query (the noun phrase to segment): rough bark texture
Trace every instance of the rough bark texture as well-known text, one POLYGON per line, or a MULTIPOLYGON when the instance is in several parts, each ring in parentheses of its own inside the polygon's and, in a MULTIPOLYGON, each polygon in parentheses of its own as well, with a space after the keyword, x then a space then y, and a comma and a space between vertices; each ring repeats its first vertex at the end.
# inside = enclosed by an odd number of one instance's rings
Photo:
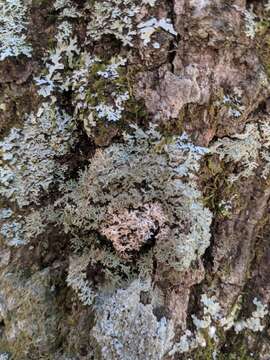
POLYGON ((268 308, 270 304, 270 211, 270 2, 262 0, 0 0, 0 319, 0 359, 106 360, 249 359, 270 360, 270 334, 268 308))

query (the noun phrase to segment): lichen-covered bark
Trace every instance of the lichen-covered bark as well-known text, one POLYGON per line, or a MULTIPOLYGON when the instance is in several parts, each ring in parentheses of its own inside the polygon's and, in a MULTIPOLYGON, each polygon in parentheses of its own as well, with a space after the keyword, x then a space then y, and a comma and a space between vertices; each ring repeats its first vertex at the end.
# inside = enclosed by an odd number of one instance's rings
POLYGON ((249 359, 270 360, 269 306, 270 302, 269 260, 270 200, 270 1, 221 0, 0 0, 0 341, 0 359, 106 360, 249 359))

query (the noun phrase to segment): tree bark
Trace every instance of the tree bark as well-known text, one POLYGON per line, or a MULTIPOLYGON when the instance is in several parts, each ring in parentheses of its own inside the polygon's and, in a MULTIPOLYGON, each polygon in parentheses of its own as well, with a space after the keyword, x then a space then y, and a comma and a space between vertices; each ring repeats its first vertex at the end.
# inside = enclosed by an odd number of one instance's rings
POLYGON ((270 360, 269 322, 270 284, 269 202, 270 194, 270 3, 265 0, 46 0, 0 0, 0 319, 0 359, 108 360, 245 359, 270 360))

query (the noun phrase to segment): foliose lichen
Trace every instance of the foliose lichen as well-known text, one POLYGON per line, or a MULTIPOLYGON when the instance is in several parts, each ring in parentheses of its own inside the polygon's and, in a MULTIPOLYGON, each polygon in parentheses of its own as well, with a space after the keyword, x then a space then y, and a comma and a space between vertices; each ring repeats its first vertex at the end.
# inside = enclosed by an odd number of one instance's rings
POLYGON ((188 143, 186 135, 173 139, 170 144, 166 144, 160 134, 153 129, 145 132, 137 127, 134 134, 127 136, 125 143, 112 145, 106 149, 97 151, 88 168, 82 173, 75 189, 67 196, 64 220, 65 230, 73 235, 76 248, 88 250, 89 266, 95 268, 100 263, 103 275, 102 284, 111 284, 116 275, 123 278, 138 276, 148 263, 150 274, 153 261, 157 261, 160 265, 179 271, 189 268, 192 262, 196 262, 205 251, 209 244, 210 235, 211 213, 200 203, 200 193, 196 188, 192 175, 198 170, 199 160, 207 150, 188 143))
POLYGON ((193 323, 195 327, 195 332, 187 329, 181 337, 179 342, 175 342, 169 353, 170 355, 174 355, 176 353, 186 353, 201 348, 205 348, 211 342, 216 357, 218 355, 219 351, 218 347, 221 340, 219 333, 228 331, 233 328, 237 335, 237 333, 249 330, 253 332, 260 332, 264 329, 264 325, 262 323, 268 313, 267 306, 256 298, 253 299, 253 303, 256 307, 256 309, 249 318, 241 320, 237 319, 240 306, 239 302, 235 304, 230 313, 224 316, 223 311, 217 300, 214 296, 209 297, 207 294, 202 294, 201 299, 201 303, 203 307, 203 318, 198 318, 194 313, 192 316, 193 323))
POLYGON ((31 58, 32 47, 27 43, 25 32, 27 27, 27 2, 20 0, 1 0, 0 3, 0 62, 9 57, 16 57, 21 54, 31 58))
POLYGON ((140 8, 134 1, 128 0, 114 0, 112 1, 105 0, 101 1, 94 1, 94 3, 88 4, 88 8, 91 13, 91 20, 89 23, 87 30, 87 36, 91 39, 100 40, 103 35, 114 35, 117 39, 121 40, 124 46, 128 45, 132 46, 133 37, 136 35, 136 30, 134 24, 133 19, 138 12, 140 8))
POLYGON ((30 114, 26 119, 23 128, 13 128, 7 136, 0 142, 1 156, 0 181, 0 194, 5 197, 14 201, 21 207, 34 203, 38 204, 40 199, 41 192, 49 190, 50 185, 60 183, 64 178, 65 166, 59 168, 54 158, 62 156, 70 149, 76 138, 73 129, 74 129, 72 119, 68 114, 60 110, 55 104, 43 103, 36 114, 30 114))
POLYGON ((270 173, 269 156, 269 150, 270 128, 269 123, 267 119, 263 119, 258 123, 248 123, 245 128, 245 131, 241 134, 236 134, 217 141, 212 145, 211 150, 212 153, 216 153, 226 162, 233 160, 241 166, 241 167, 237 174, 231 175, 230 180, 235 181, 242 177, 243 178, 248 177, 253 175, 255 170, 260 167, 260 158, 264 160, 263 168, 261 172, 262 178, 266 179, 270 173))
POLYGON ((126 72, 126 59, 119 57, 113 57, 107 63, 96 57, 92 58, 86 54, 82 54, 81 60, 83 65, 79 69, 74 71, 70 79, 71 86, 74 93, 73 102, 75 109, 75 115, 79 117, 84 123, 84 127, 89 136, 91 135, 91 130, 99 121, 106 122, 117 122, 121 120, 126 104, 130 97, 128 87, 126 72))
POLYGON ((262 321, 268 313, 268 310, 266 305, 256 298, 253 299, 253 303, 256 307, 256 310, 254 310, 249 318, 235 322, 234 327, 236 333, 240 332, 246 329, 248 329, 255 332, 263 331, 264 327, 262 323, 262 321))

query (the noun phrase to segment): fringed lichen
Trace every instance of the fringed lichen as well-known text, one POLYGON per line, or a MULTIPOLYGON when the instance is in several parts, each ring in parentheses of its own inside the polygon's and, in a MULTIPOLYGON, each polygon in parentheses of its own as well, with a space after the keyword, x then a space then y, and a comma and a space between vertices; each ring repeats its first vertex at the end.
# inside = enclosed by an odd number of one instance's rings
POLYGON ((115 144, 102 151, 97 151, 88 168, 82 173, 76 188, 68 195, 69 199, 66 204, 64 221, 66 231, 72 233, 75 243, 79 241, 79 248, 89 249, 89 266, 94 268, 98 267, 96 254, 102 254, 100 263, 103 274, 102 284, 112 284, 111 276, 115 273, 124 278, 140 274, 141 263, 150 263, 150 273, 152 261, 157 261, 161 267, 167 267, 179 271, 186 269, 204 253, 209 244, 210 235, 211 213, 203 207, 200 201, 200 192, 196 189, 192 175, 198 168, 198 162, 201 156, 205 153, 206 149, 194 146, 188 142, 185 136, 173 139, 170 144, 166 144, 159 133, 152 129, 146 132, 138 128, 132 136, 127 136, 125 144, 115 144), (113 264, 113 259, 117 260, 114 265, 106 265, 106 256, 111 257, 109 263, 113 264), (118 267, 118 271, 111 270, 118 267))
POLYGON ((0 3, 0 62, 9 57, 16 57, 22 54, 28 57, 31 57, 32 48, 27 42, 26 38, 27 16, 27 2, 20 0, 1 0, 0 3))
POLYGON ((39 204, 42 191, 48 191, 52 184, 56 185, 64 179, 65 166, 59 168, 55 160, 56 157, 63 156, 70 148, 75 141, 72 119, 68 114, 60 110, 55 104, 43 103, 36 114, 31 114, 27 117, 23 129, 13 128, 9 134, 0 143, 1 155, 0 182, 0 194, 5 197, 16 201, 20 208, 33 203, 39 204))

